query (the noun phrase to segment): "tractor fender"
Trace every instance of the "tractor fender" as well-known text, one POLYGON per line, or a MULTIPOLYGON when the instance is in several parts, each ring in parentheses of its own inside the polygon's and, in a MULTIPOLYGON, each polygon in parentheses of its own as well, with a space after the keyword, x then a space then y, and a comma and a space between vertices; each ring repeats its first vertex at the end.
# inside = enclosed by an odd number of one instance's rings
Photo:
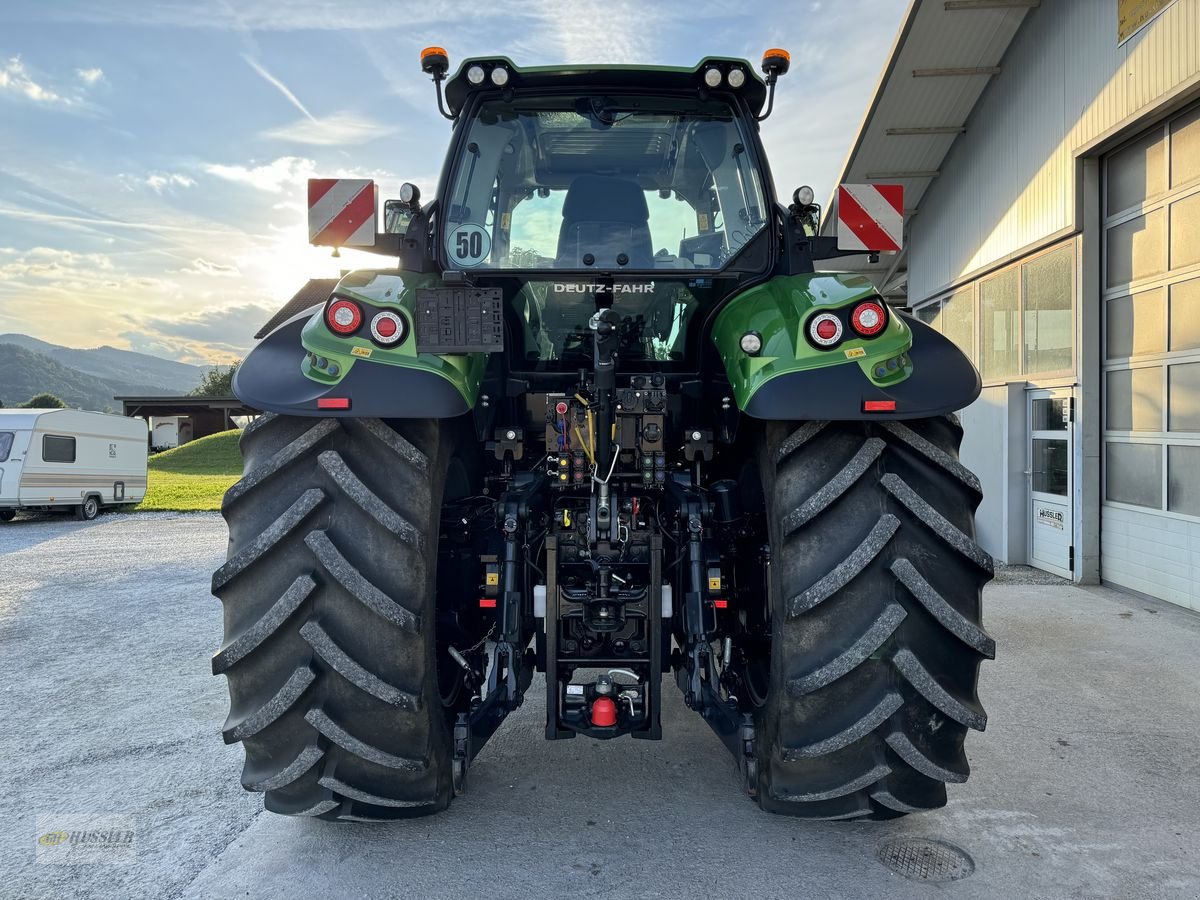
POLYGON ((913 372, 905 380, 883 387, 873 384, 858 365, 845 363, 809 370, 785 372, 765 381, 746 399, 741 411, 755 418, 771 420, 819 420, 912 419, 942 415, 960 410, 971 404, 981 393, 981 380, 978 371, 961 350, 946 337, 919 320, 893 311, 893 315, 901 316, 911 333, 911 346, 908 352, 913 372), (894 402, 894 409, 886 408, 894 402))
POLYGON ((427 369, 362 361, 352 366, 336 384, 326 384, 305 376, 302 369, 307 352, 302 342, 302 333, 311 320, 319 316, 322 307, 318 305, 287 320, 262 340, 246 358, 235 374, 233 381, 234 394, 245 404, 258 410, 296 416, 410 418, 448 418, 463 414, 471 408, 464 393, 447 377, 427 369))

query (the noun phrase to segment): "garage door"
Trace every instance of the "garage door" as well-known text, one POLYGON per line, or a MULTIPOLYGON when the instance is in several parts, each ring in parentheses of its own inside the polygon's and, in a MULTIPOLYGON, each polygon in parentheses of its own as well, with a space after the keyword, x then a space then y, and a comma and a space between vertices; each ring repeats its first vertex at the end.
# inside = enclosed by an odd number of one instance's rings
POLYGON ((1200 610, 1200 109, 1197 105, 1130 142, 1106 158, 1104 182, 1104 437, 1101 572, 1103 580, 1200 610))

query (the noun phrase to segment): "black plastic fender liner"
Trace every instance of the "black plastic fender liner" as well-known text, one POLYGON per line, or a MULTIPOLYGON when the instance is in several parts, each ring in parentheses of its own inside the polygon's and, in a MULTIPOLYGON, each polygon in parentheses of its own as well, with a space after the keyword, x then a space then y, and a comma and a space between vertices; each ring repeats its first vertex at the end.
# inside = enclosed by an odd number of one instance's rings
POLYGON ((234 394, 247 405, 259 410, 298 416, 395 418, 451 418, 467 412, 469 408, 462 394, 446 379, 433 373, 381 364, 356 363, 338 385, 324 385, 306 377, 300 369, 305 351, 301 342, 301 331, 318 308, 314 307, 281 325, 254 348, 236 372, 233 381, 234 394), (320 398, 350 398, 349 409, 317 408, 320 398))
POLYGON ((913 374, 902 383, 886 389, 874 386, 855 364, 842 364, 822 369, 785 374, 769 380, 753 394, 743 412, 752 417, 767 420, 817 420, 840 421, 878 419, 909 419, 933 417, 957 411, 971 404, 981 393, 981 378, 975 367, 956 345, 928 325, 909 316, 904 319, 914 335, 909 355, 913 364, 913 374), (895 401, 895 411, 864 412, 867 401, 895 401))

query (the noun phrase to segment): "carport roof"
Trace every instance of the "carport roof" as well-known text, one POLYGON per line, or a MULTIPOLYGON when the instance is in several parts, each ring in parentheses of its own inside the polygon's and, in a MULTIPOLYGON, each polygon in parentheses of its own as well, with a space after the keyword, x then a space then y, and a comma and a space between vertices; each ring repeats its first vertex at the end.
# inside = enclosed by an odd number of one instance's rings
POLYGON ((259 415, 259 411, 245 404, 235 396, 215 397, 168 396, 120 396, 113 399, 121 402, 125 416, 186 416, 207 410, 239 416, 259 415))
MULTIPOLYGON (((1002 59, 1030 9, 1040 6, 1040 0, 913 0, 907 11, 862 122, 845 160, 838 183, 895 183, 904 185, 906 220, 919 212, 921 201, 958 136, 966 131, 970 115, 991 79, 1002 73, 1002 59)), ((868 264, 865 257, 852 257, 838 262, 870 276, 886 296, 903 297, 906 281, 905 250, 898 254, 881 255, 878 263, 868 264)), ((836 187, 828 202, 821 233, 836 233, 837 197, 836 187)))

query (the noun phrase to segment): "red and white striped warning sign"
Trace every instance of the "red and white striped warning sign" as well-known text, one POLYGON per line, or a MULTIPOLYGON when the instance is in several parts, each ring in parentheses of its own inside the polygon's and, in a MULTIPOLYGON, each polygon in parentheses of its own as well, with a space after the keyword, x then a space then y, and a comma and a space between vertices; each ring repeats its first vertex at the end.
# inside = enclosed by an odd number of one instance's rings
POLYGON ((373 180, 357 179, 308 179, 308 212, 309 242, 314 245, 339 247, 374 246, 376 231, 377 189, 373 180))
POLYGON ((903 185, 842 184, 838 192, 838 212, 837 245, 839 249, 848 250, 897 252, 901 249, 903 241, 903 185))

